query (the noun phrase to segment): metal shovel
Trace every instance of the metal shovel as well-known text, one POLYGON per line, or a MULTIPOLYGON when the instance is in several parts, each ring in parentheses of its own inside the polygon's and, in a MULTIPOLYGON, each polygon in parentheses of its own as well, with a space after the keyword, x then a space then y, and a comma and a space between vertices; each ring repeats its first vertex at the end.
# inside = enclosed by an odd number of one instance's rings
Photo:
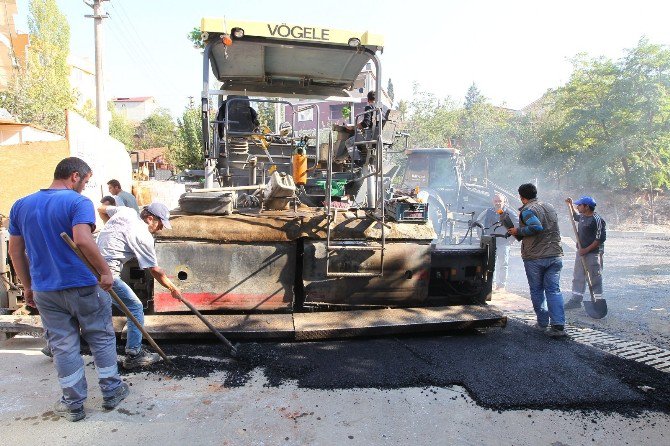
MULTIPOLYGON (((590 318, 601 319, 607 315, 608 310, 606 300, 601 298, 596 300, 593 290, 590 275, 583 256, 578 255, 579 258, 583 267, 589 290, 591 300, 584 300, 583 302, 585 311, 590 318)), ((571 222, 575 236, 577 248, 581 249, 577 228, 574 218, 574 210, 571 203, 567 203, 569 211, 569 218, 571 222)))

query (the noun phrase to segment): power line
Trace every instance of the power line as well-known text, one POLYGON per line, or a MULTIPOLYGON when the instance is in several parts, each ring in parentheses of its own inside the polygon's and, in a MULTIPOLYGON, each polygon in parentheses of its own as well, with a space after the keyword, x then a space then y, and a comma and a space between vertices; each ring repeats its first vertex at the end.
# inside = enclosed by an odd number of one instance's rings
MULTIPOLYGON (((120 21, 129 32, 128 39, 136 39, 134 47, 142 58, 143 63, 150 68, 150 72, 161 73, 160 67, 156 62, 155 58, 144 42, 144 40, 137 31, 130 17, 126 12, 121 2, 117 1, 116 4, 112 4, 112 8, 119 13, 119 17, 120 21)), ((160 82, 166 87, 178 95, 181 94, 179 90, 168 78, 161 76, 157 76, 160 82)))

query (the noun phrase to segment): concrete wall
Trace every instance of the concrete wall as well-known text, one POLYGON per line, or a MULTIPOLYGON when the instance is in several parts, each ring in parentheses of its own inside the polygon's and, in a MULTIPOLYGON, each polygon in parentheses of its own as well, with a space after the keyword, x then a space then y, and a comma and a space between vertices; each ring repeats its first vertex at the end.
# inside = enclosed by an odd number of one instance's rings
POLYGON ((70 156, 75 156, 81 158, 87 162, 93 171, 93 175, 86 187, 83 194, 90 198, 94 203, 98 203, 102 197, 109 194, 107 182, 112 179, 117 179, 121 184, 122 189, 130 192, 132 188, 132 169, 130 157, 123 144, 117 140, 103 133, 96 127, 74 112, 67 112, 67 137, 70 148, 70 156))
POLYGON ((63 137, 54 133, 32 127, 26 124, 0 123, 0 145, 15 145, 29 142, 50 141, 56 141, 63 140, 63 137))
MULTIPOLYGON (((122 143, 102 133, 96 127, 87 122, 84 118, 72 112, 68 112, 67 121, 67 140, 33 142, 14 145, 0 145, 0 158, 2 162, 0 169, 0 213, 8 216, 12 204, 19 199, 51 184, 55 167, 60 160, 69 156, 76 156, 85 160, 93 170, 93 175, 83 194, 97 204, 102 196, 109 195, 106 182, 113 178, 119 180, 124 190, 131 191, 132 185, 132 172, 130 158, 122 143)), ((99 220, 98 225, 103 224, 99 220)))
POLYGON ((17 145, 6 145, 0 146, 0 159, 2 159, 2 166, 0 170, 0 213, 8 217, 10 208, 17 199, 30 194, 41 188, 47 187, 52 183, 54 168, 58 162, 69 155, 69 148, 66 140, 51 142, 36 142, 17 145))

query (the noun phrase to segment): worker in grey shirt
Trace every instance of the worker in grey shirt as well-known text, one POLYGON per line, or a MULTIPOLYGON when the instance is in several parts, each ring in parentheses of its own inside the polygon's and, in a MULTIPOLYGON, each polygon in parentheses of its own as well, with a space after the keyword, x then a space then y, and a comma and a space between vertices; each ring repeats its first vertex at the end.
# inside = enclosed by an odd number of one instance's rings
MULTIPOLYGON (((485 210, 478 216, 476 221, 483 225, 482 233, 486 235, 498 234, 502 235, 507 233, 507 228, 500 224, 500 218, 502 213, 507 213, 514 225, 518 225, 518 220, 517 213, 508 206, 506 198, 502 193, 495 193, 492 198, 493 206, 485 210)), ((496 259, 493 279, 496 290, 504 290, 507 283, 509 265, 510 245, 514 242, 513 238, 496 237, 496 259)))
MULTIPOLYGON (((137 259, 140 268, 149 270, 151 274, 160 284, 169 289, 172 296, 177 299, 181 297, 180 293, 157 263, 153 234, 165 228, 171 229, 169 220, 170 216, 168 209, 164 204, 155 202, 143 209, 139 215, 130 208, 101 205, 98 209, 100 216, 110 217, 97 238, 97 244, 103 257, 109 266, 113 276, 112 288, 140 323, 144 324, 143 304, 130 286, 119 277, 126 262, 134 258, 137 259)), ((127 329, 126 356, 123 362, 124 368, 129 369, 149 365, 161 360, 158 354, 149 352, 142 348, 142 333, 131 321, 127 321, 127 329)))
POLYGON ((114 196, 116 202, 116 206, 123 206, 128 207, 133 209, 139 214, 139 208, 136 200, 134 196, 130 193, 122 190, 119 180, 113 179, 107 182, 109 192, 114 196))
POLYGON ((573 208, 573 217, 578 223, 578 235, 581 248, 577 250, 573 275, 572 297, 564 305, 564 309, 575 309, 580 308, 583 300, 586 284, 586 273, 579 257, 583 257, 591 282, 594 295, 596 299, 602 298, 603 288, 602 273, 603 263, 604 245, 606 238, 606 222, 595 210, 596 202, 591 196, 583 196, 573 203, 572 198, 567 198, 566 202, 573 208))

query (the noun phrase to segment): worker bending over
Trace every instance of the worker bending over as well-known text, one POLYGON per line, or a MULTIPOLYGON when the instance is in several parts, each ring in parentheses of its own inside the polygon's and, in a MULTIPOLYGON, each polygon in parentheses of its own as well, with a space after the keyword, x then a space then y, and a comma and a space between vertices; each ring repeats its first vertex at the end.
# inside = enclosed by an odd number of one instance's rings
MULTIPOLYGON (((181 299, 181 294, 157 263, 153 235, 164 228, 171 229, 169 220, 170 216, 168 209, 164 204, 156 202, 144 208, 139 215, 132 208, 101 205, 97 210, 103 219, 109 218, 98 238, 97 243, 102 255, 113 274, 113 284, 112 288, 140 323, 144 324, 143 304, 130 286, 119 277, 123 267, 130 259, 137 259, 140 269, 148 269, 153 277, 163 286, 170 290, 171 295, 177 299, 181 299)), ((149 352, 142 348, 142 334, 132 321, 127 321, 127 329, 126 356, 123 362, 124 368, 129 369, 153 364, 161 359, 158 354, 149 352)))

